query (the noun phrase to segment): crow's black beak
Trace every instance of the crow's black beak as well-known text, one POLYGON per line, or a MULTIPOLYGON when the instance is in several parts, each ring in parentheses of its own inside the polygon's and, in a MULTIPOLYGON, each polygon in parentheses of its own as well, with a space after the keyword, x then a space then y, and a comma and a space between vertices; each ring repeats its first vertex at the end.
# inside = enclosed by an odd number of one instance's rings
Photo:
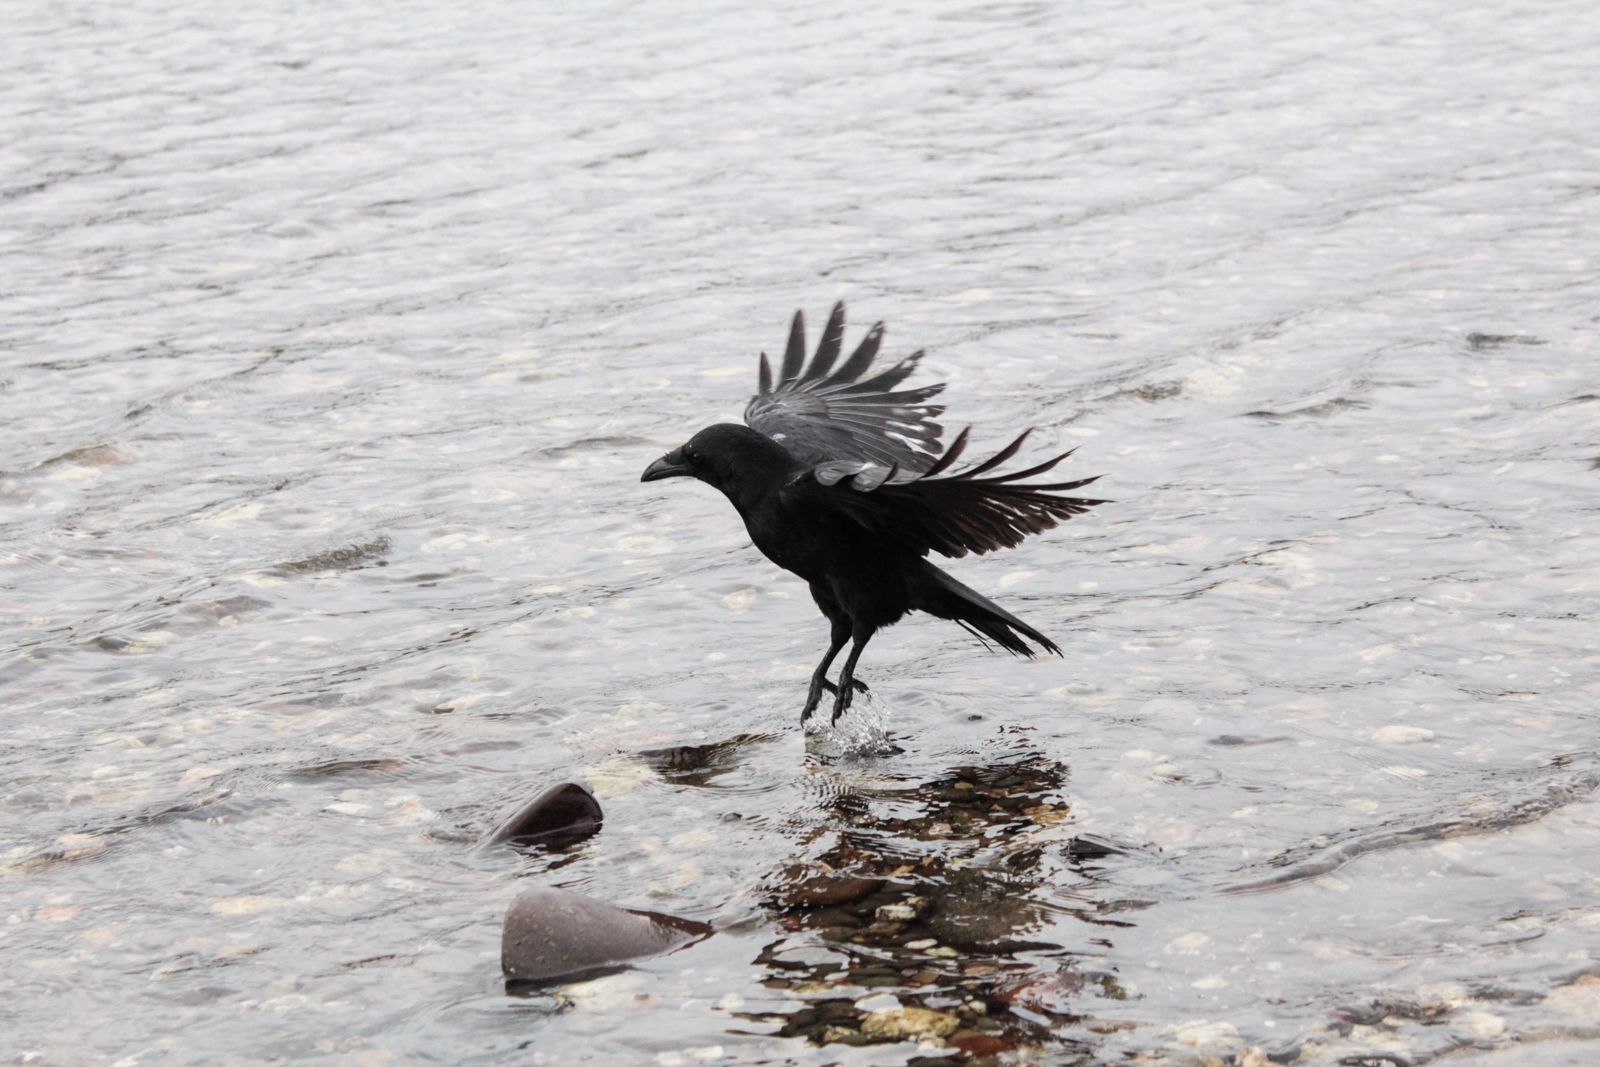
POLYGON ((668 453, 648 466, 641 477, 641 482, 646 482, 680 476, 692 476, 690 469, 683 461, 682 450, 678 449, 668 453))

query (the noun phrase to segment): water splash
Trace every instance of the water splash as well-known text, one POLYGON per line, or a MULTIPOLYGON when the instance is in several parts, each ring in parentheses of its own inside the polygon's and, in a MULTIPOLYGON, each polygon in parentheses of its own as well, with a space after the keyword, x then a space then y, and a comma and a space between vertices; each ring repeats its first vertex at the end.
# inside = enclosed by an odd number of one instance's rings
POLYGON ((899 754, 904 750, 893 742, 888 728, 886 710, 869 692, 855 696, 850 709, 834 724, 829 723, 827 717, 827 702, 806 725, 806 749, 809 754, 824 760, 878 758, 899 754))

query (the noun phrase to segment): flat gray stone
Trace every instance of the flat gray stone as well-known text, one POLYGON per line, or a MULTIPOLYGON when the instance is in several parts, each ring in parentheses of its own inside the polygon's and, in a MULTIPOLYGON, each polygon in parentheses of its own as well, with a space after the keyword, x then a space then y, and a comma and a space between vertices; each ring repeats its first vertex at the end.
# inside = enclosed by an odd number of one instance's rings
POLYGON ((502 970, 509 981, 548 981, 615 966, 630 960, 663 954, 708 936, 712 929, 704 924, 655 913, 625 910, 592 898, 562 890, 542 888, 525 891, 515 899, 507 910, 502 939, 502 970))

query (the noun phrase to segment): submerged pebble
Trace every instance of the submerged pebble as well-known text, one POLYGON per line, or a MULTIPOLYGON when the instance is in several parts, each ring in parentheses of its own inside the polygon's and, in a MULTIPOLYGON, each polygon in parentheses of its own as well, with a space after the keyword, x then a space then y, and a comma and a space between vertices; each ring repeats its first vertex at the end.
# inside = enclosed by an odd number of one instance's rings
POLYGON ((860 1032, 869 1037, 893 1040, 902 1040, 912 1038, 945 1037, 955 1032, 960 1023, 957 1016, 922 1008, 910 1007, 901 1007, 869 1013, 861 1023, 860 1032))
POLYGON ((1420 727, 1397 725, 1390 725, 1377 729, 1372 736, 1374 741, 1387 744, 1415 744, 1433 740, 1435 736, 1434 731, 1420 727))

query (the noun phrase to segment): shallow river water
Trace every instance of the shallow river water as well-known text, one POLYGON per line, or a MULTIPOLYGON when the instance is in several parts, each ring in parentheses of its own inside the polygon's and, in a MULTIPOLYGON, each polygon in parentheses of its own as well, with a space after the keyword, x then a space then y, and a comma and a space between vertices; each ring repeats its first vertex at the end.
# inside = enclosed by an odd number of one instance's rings
POLYGON ((1599 596, 1600 26, 1589 3, 923 5, 158 4, 6 4, 0 156, 0 1053, 28 1064, 998 1064, 1582 1064, 1600 1059, 1600 662, 1595 639, 1599 596), (1026 424, 1115 501, 1015 550, 949 568, 1057 639, 1065 656, 1030 662, 988 653, 955 627, 919 616, 876 638, 860 667, 873 692, 835 732, 801 735, 797 713, 827 630, 801 584, 757 555, 723 498, 695 482, 638 483, 645 464, 710 421, 736 418, 797 306, 817 321, 841 298, 858 333, 882 318, 891 357, 926 347, 923 381, 948 380, 946 423, 993 445, 1026 424), (556 886, 713 925, 712 937, 626 971, 552 990, 506 991, 499 969, 500 918, 527 886, 556 886), (507 809, 560 780, 586 782, 606 809, 603 832, 565 850, 528 855, 473 847, 507 809), (956 1021, 902 1041, 863 1028, 866 1014, 903 1005, 956 1021))

